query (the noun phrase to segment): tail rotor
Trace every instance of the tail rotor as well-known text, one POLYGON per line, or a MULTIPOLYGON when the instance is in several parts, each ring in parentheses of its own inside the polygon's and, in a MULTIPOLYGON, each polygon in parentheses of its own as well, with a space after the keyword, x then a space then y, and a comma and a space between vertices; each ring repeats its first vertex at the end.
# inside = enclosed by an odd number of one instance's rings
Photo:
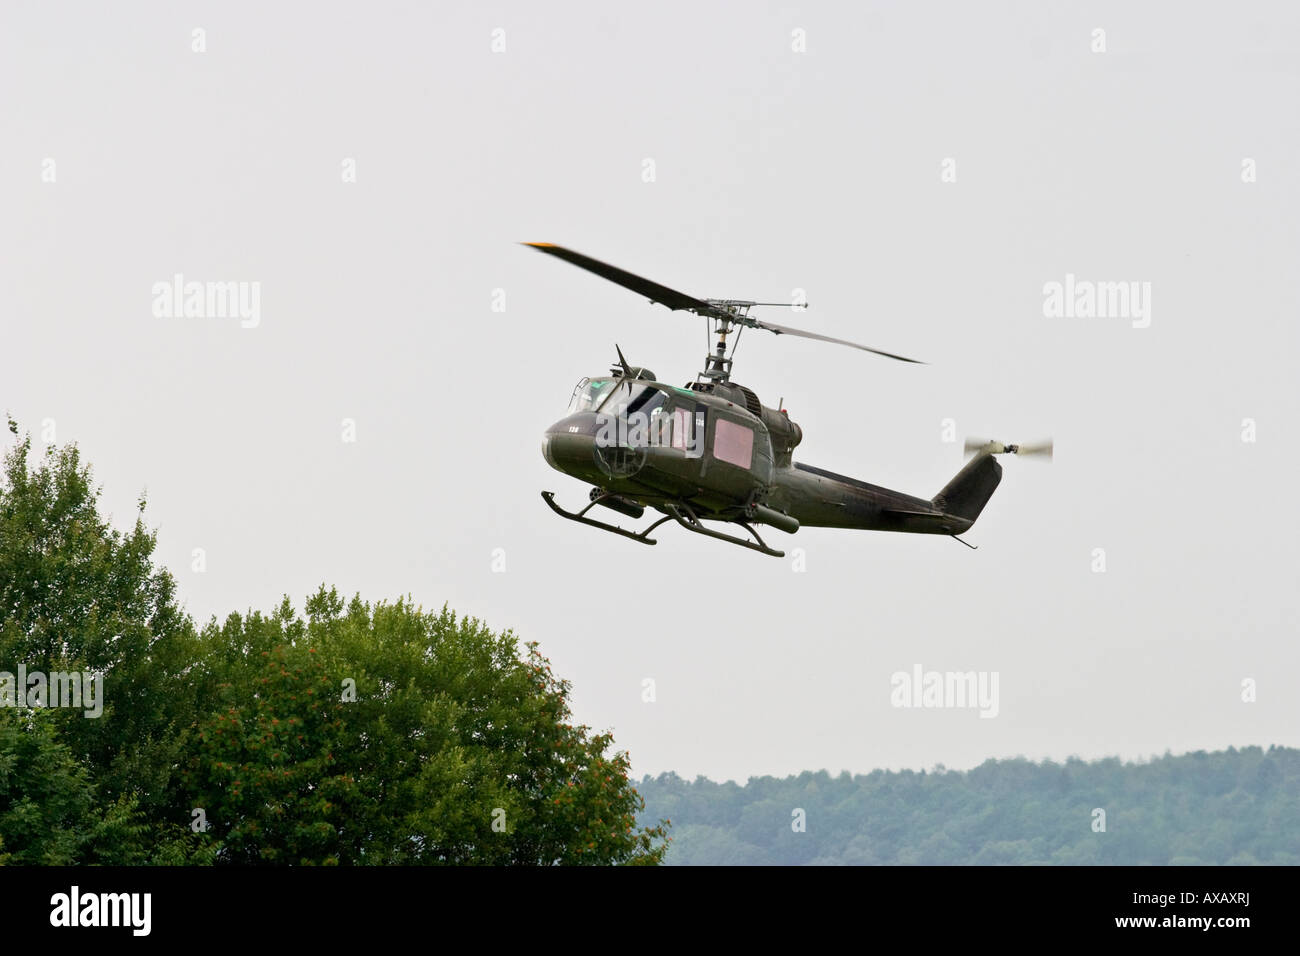
POLYGON ((1037 441, 1017 444, 1005 444, 995 440, 976 438, 967 438, 964 445, 966 457, 983 453, 994 455, 1007 454, 1014 454, 1021 457, 1034 457, 1050 462, 1053 457, 1053 442, 1050 438, 1037 441))

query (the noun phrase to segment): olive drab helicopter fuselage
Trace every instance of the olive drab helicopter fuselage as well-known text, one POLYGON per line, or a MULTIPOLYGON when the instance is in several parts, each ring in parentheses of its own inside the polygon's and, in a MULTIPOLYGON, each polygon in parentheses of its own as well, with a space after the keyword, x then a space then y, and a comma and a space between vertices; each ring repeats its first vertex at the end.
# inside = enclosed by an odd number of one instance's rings
POLYGON ((1051 455, 1051 443, 1018 446, 989 441, 967 441, 972 458, 934 498, 918 498, 793 460, 804 433, 783 408, 764 406, 752 390, 731 380, 726 338, 733 328, 750 327, 842 344, 910 363, 914 360, 844 341, 751 318, 749 310, 760 303, 737 300, 696 299, 568 249, 550 244, 527 244, 572 263, 674 309, 693 311, 715 322, 719 342, 695 380, 681 387, 661 382, 647 369, 629 366, 620 349, 610 375, 582 379, 573 390, 567 415, 545 430, 543 456, 554 469, 592 485, 589 504, 577 513, 560 508, 551 492, 541 493, 547 504, 560 516, 653 545, 649 533, 670 520, 688 530, 775 556, 784 555, 766 544, 754 526, 761 523, 793 535, 802 526, 958 536, 971 527, 1001 480, 1001 468, 994 456, 1002 453, 1051 455), (641 531, 631 531, 588 515, 597 506, 639 520, 649 507, 663 515, 641 531), (711 528, 705 522, 736 526, 748 533, 749 539, 711 528))

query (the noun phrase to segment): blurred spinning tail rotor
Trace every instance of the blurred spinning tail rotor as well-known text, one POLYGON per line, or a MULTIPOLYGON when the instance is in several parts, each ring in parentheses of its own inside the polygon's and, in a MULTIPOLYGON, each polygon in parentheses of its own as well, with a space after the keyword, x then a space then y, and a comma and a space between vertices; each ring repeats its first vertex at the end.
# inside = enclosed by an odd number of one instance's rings
POLYGON ((964 449, 967 456, 983 453, 994 454, 1013 454, 1023 457, 1038 457, 1050 462, 1053 456, 1053 440, 1048 439, 1018 444, 1006 444, 993 440, 977 438, 966 438, 964 449))

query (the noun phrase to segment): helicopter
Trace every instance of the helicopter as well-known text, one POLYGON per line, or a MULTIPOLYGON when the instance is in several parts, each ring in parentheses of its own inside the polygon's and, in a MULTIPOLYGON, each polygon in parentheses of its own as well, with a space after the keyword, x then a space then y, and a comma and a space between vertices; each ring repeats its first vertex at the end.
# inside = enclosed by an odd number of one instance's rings
POLYGON ((749 313, 758 306, 806 307, 806 303, 762 303, 748 300, 697 298, 553 243, 522 243, 631 290, 671 310, 692 312, 711 322, 718 341, 695 380, 680 388, 660 381, 648 368, 631 366, 616 343, 617 362, 607 376, 583 377, 573 389, 566 415, 544 431, 543 457, 555 470, 592 485, 588 504, 577 512, 561 508, 552 492, 542 491, 543 500, 559 516, 649 545, 658 543, 649 534, 670 520, 687 530, 779 558, 785 553, 767 545, 754 526, 760 524, 794 535, 802 526, 946 535, 973 550, 977 548, 958 537, 973 526, 1002 478, 996 455, 1052 457, 1052 441, 1020 444, 969 438, 964 447, 971 460, 932 498, 920 498, 793 460, 804 433, 784 408, 764 405, 753 390, 730 379, 736 344, 746 327, 844 345, 904 363, 926 363, 856 343, 764 321, 749 313), (596 506, 638 520, 650 508, 663 515, 639 532, 588 516, 596 506), (705 522, 742 528, 748 538, 706 526, 705 522), (727 337, 737 335, 728 355, 727 337))

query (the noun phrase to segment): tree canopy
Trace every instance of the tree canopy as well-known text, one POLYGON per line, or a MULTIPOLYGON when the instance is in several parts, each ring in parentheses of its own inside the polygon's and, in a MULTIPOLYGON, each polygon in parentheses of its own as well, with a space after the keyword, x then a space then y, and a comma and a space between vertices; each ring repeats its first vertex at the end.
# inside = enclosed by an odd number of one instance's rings
POLYGON ((298 613, 287 596, 271 613, 251 611, 198 627, 178 604, 173 576, 152 561, 156 537, 145 524, 142 497, 130 532, 117 531, 98 511, 99 493, 75 446, 51 447, 34 456, 28 434, 6 452, 0 482, 0 672, 95 675, 101 680, 102 712, 95 717, 52 700, 27 700, 24 686, 0 712, 0 862, 47 864, 109 863, 354 864, 654 864, 667 848, 665 827, 636 824, 644 804, 630 782, 628 754, 614 750, 613 735, 572 723, 568 682, 556 677, 538 648, 448 610, 426 611, 408 601, 369 603, 322 586, 298 613))

